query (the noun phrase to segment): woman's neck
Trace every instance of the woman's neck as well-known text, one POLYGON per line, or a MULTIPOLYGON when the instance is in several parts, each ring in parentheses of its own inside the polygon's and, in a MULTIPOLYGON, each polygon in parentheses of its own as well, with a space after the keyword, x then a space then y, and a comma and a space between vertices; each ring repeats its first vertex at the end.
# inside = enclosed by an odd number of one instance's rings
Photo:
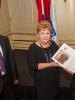
POLYGON ((51 42, 50 41, 46 43, 43 43, 39 41, 38 42, 40 46, 41 47, 46 48, 50 46, 51 44, 51 42))

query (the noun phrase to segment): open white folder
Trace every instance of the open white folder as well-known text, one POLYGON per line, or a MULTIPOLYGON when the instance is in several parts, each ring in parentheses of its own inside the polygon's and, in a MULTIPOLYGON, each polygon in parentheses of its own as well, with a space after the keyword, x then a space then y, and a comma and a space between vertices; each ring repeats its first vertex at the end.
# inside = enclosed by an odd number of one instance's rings
POLYGON ((66 70, 73 72, 71 73, 75 73, 75 49, 71 48, 70 46, 65 43, 61 45, 57 52, 53 55, 52 60, 53 60, 58 63, 58 64, 64 68, 68 69, 66 70))

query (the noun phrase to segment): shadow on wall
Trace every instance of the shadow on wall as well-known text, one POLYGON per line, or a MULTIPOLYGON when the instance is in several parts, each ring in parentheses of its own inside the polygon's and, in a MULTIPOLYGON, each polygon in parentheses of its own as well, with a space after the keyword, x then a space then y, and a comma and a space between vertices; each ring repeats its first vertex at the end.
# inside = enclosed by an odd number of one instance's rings
POLYGON ((34 82, 33 77, 31 73, 31 71, 28 65, 27 58, 27 50, 14 50, 14 54, 17 67, 17 68, 21 82, 20 85, 25 85, 34 86, 34 82))
POLYGON ((15 86, 16 97, 17 95, 17 100, 25 99, 26 100, 30 100, 28 99, 33 100, 37 100, 37 96, 36 91, 34 84, 34 82, 31 69, 29 68, 27 58, 27 52, 29 51, 25 50, 17 50, 17 49, 13 51, 15 57, 16 65, 18 72, 20 80, 20 84, 16 87, 15 86))

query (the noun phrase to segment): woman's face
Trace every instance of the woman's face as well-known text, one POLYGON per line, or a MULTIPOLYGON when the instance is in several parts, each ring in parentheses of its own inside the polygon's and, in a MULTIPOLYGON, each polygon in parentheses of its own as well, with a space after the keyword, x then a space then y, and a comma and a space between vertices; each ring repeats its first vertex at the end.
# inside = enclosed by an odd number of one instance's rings
POLYGON ((49 42, 50 40, 51 34, 50 36, 50 31, 46 28, 47 29, 42 29, 38 34, 38 38, 41 43, 45 44, 49 42))

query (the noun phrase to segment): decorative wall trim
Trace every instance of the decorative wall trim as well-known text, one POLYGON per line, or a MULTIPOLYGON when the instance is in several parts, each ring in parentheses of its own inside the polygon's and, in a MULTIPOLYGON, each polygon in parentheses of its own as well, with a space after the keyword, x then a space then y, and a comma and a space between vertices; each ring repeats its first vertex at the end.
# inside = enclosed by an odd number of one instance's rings
POLYGON ((15 49, 28 49, 29 45, 37 40, 36 34, 32 33, 13 33, 6 35, 9 37, 11 44, 12 48, 15 49))
POLYGON ((59 44, 66 43, 70 45, 75 45, 75 40, 59 40, 59 44))
POLYGON ((11 35, 10 31, 7 31, 0 33, 1 35, 6 36, 11 35))
MULTIPOLYGON (((28 49, 31 43, 35 42, 37 39, 36 34, 32 33, 8 33, 10 34, 5 35, 9 37, 11 44, 11 45, 13 49, 28 49)), ((67 43, 69 45, 75 46, 75 40, 69 40, 65 39, 63 40, 59 40, 59 45, 64 44, 62 43, 67 43)))

